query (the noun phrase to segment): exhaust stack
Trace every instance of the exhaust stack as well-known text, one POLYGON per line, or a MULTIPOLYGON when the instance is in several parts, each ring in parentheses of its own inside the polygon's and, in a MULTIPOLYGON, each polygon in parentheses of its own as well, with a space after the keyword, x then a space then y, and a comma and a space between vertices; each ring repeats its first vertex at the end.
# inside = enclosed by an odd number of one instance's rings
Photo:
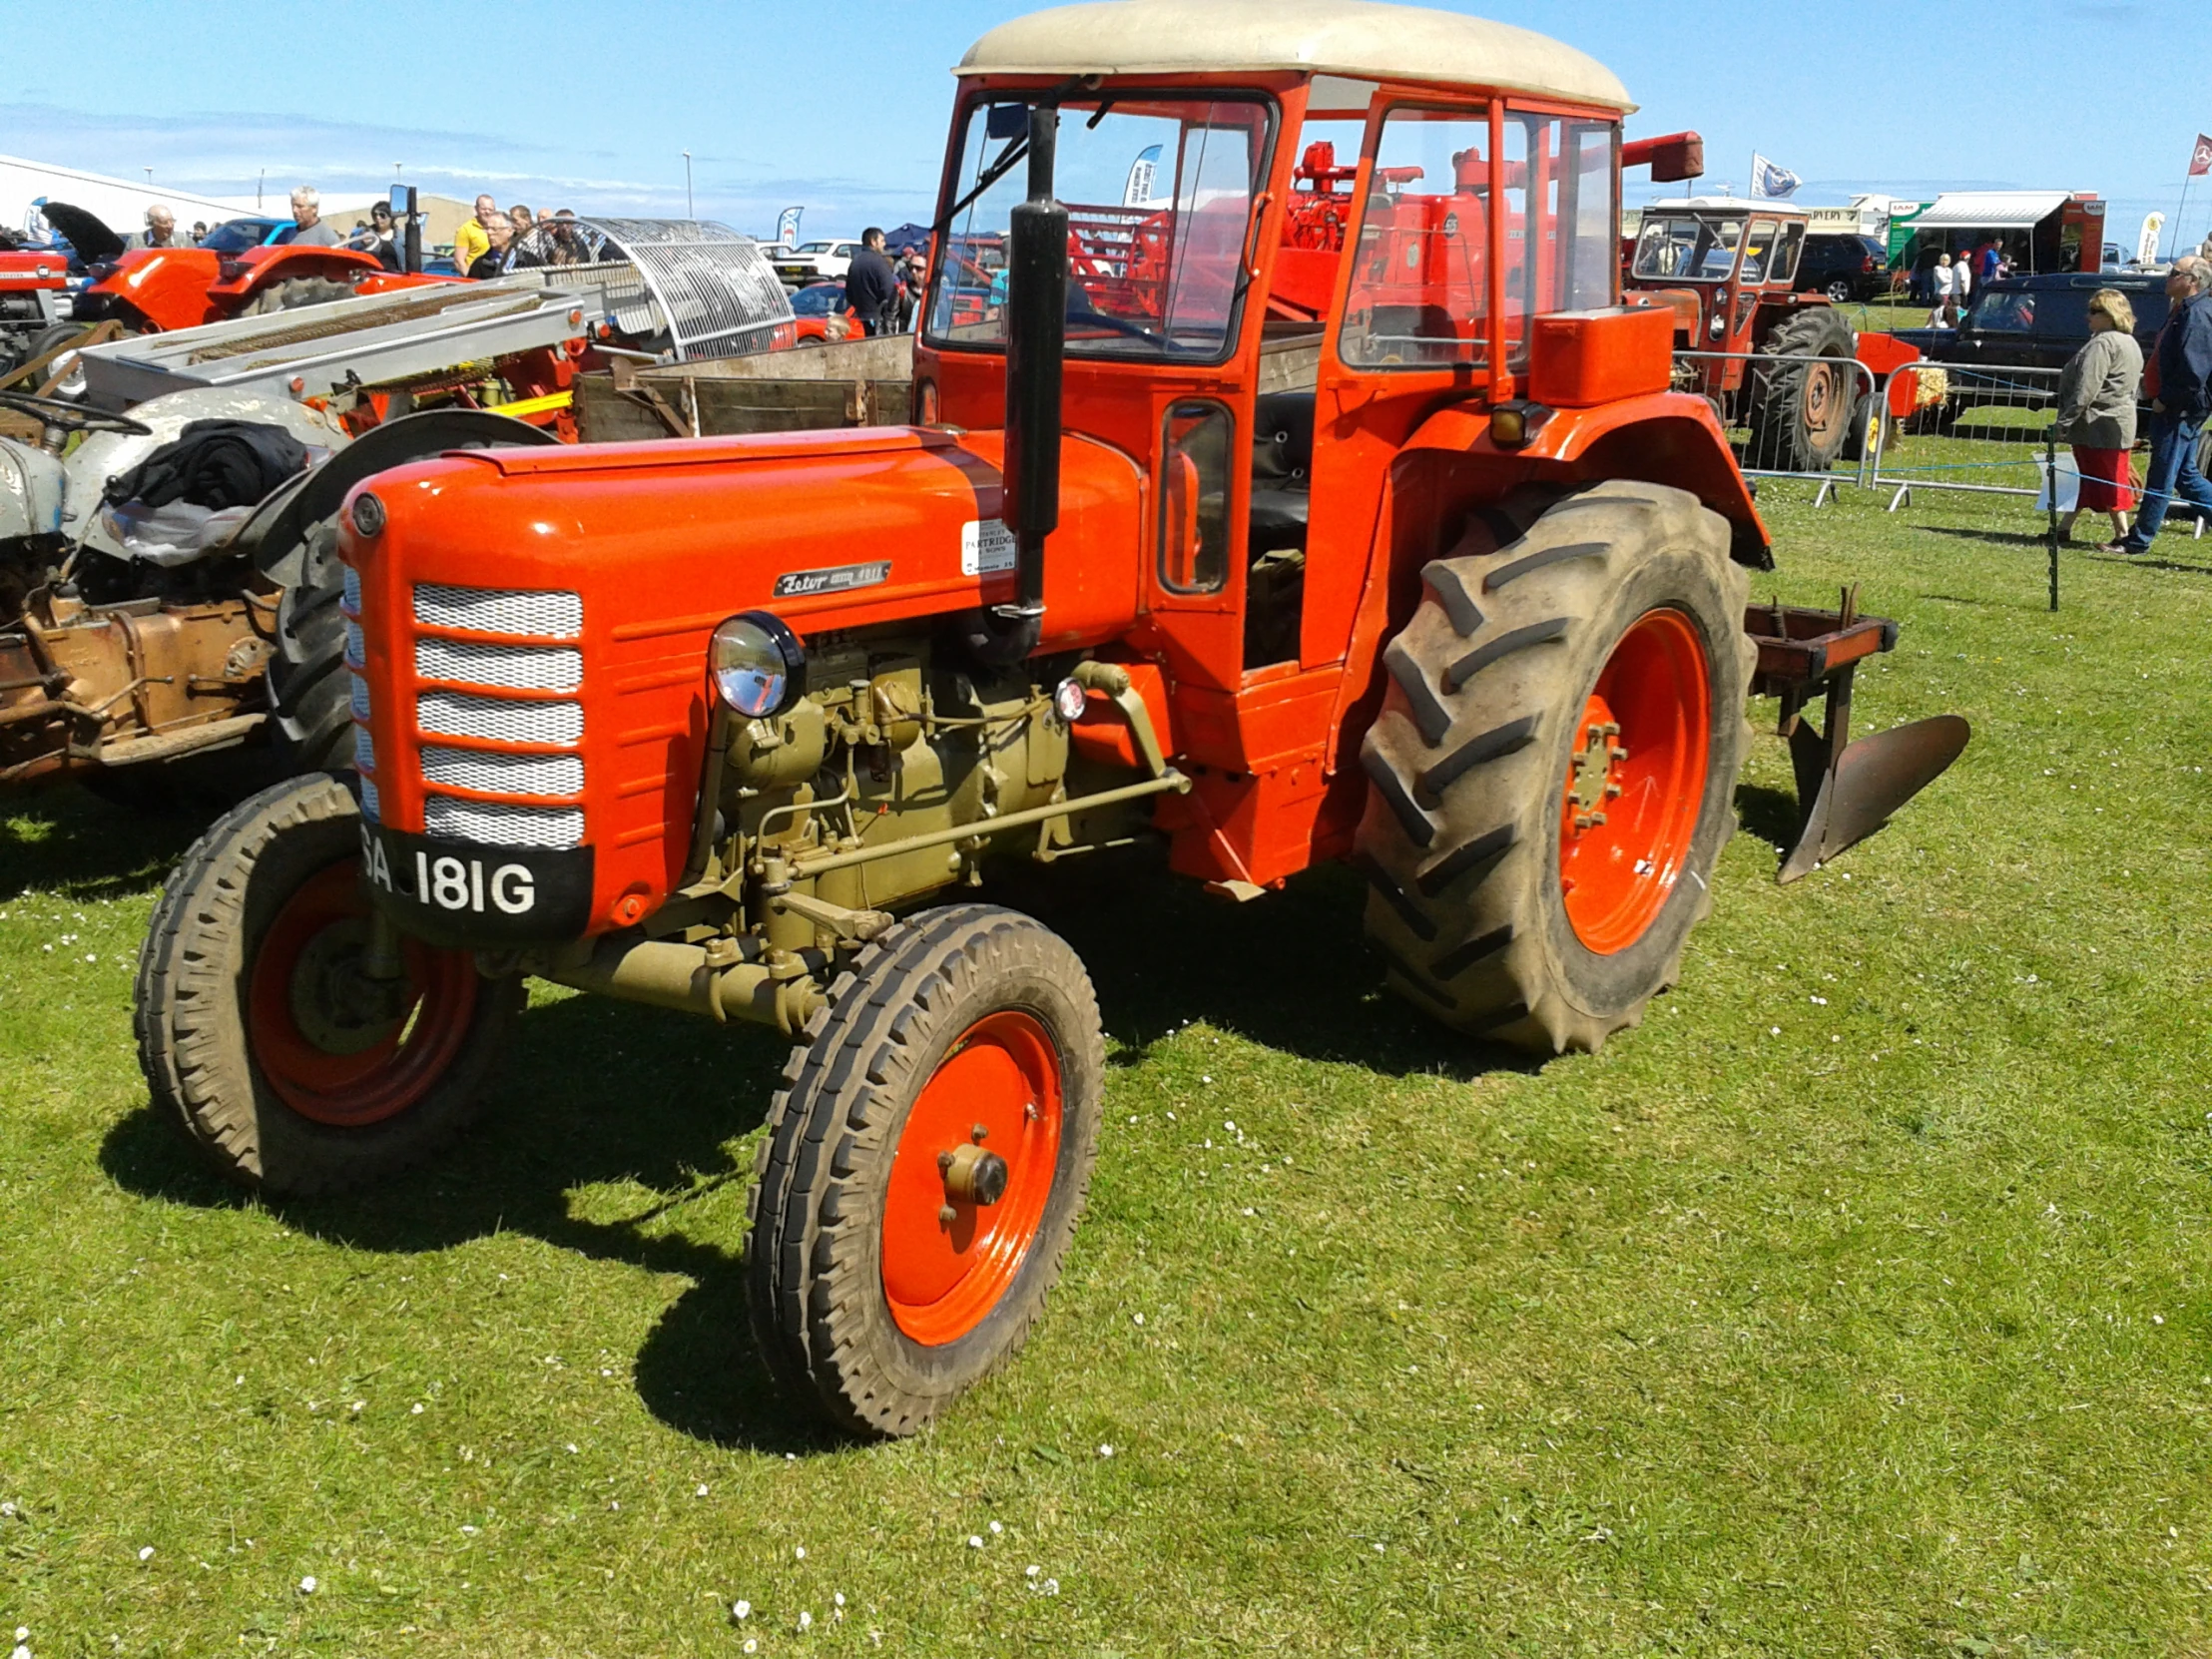
POLYGON ((992 609, 989 631, 1010 646, 1019 638, 1023 657, 1036 647, 1043 613, 1045 540, 1058 523, 1063 359, 1068 276, 1068 211, 1053 199, 1058 109, 1041 105, 1028 112, 1028 199, 1011 210, 1008 260, 1006 427, 1002 515, 1016 541, 1016 601, 992 609))

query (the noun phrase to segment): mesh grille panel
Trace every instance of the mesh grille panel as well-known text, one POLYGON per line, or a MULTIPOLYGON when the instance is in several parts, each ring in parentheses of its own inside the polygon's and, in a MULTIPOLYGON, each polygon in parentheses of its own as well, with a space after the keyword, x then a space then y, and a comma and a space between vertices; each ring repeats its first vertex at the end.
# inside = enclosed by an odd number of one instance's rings
POLYGON ((538 648, 480 645, 440 639, 417 639, 415 646, 415 671, 418 678, 459 682, 517 690, 546 691, 572 691, 581 684, 582 658, 580 651, 563 648, 538 648))
POLYGON ((366 682, 357 675, 351 675, 350 712, 354 721, 365 722, 370 719, 369 695, 366 682))
POLYGON ((360 803, 363 816, 368 823, 380 825, 380 799, 376 787, 372 781, 364 778, 360 780, 360 803))
POLYGON ((433 795, 425 800, 425 832, 435 837, 495 845, 543 847, 566 847, 581 843, 585 815, 579 810, 552 810, 465 801, 433 795))
POLYGON ((342 582, 343 608, 357 615, 361 608, 361 586, 358 572, 348 565, 343 568, 342 582))
POLYGON ((357 622, 349 619, 344 622, 345 660, 348 665, 357 669, 365 666, 365 646, 363 630, 357 622))
POLYGON ((418 694, 417 719, 423 732, 508 743, 571 746, 581 741, 584 715, 578 703, 523 703, 432 689, 418 694))
POLYGON ((579 594, 565 591, 495 590, 435 584, 417 584, 413 590, 413 612, 417 624, 467 631, 572 639, 582 634, 582 602, 579 594))
POLYGON ((486 793, 543 796, 575 796, 584 789, 584 765, 579 757, 492 753, 428 746, 420 754, 422 776, 426 782, 486 793))
POLYGON ((355 725, 353 733, 353 756, 355 770, 365 773, 374 771, 374 756, 372 739, 366 727, 355 725))

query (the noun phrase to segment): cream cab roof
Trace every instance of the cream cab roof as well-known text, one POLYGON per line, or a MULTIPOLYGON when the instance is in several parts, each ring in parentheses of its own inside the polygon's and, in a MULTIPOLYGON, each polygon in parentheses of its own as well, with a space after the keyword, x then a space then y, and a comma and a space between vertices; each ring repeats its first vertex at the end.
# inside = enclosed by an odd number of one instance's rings
POLYGON ((1360 81, 1396 80, 1501 88, 1627 111, 1635 108, 1620 80, 1590 56, 1532 31, 1454 13, 1367 0, 1099 0, 1037 12, 1000 26, 976 41, 956 68, 960 74, 1174 74, 1229 71, 1303 72, 1360 81))

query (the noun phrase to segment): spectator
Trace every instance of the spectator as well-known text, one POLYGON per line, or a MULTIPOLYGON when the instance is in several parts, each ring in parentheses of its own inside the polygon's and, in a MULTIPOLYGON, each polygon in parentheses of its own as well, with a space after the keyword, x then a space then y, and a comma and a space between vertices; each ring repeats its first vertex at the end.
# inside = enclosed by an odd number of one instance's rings
POLYGON ((1985 239, 1978 250, 1974 266, 1974 285, 1984 285, 1996 278, 2003 258, 1995 239, 1985 239))
POLYGON ((129 245, 138 248, 178 248, 174 211, 164 204, 157 204, 146 209, 144 217, 144 232, 130 239, 129 245))
POLYGON ((899 332, 913 331, 927 281, 927 264, 925 255, 919 248, 904 249, 896 268, 900 285, 897 325, 899 332))
POLYGON ((196 221, 192 228, 190 240, 193 246, 199 246, 205 239, 208 233, 208 227, 205 221, 196 221))
POLYGON ((884 254, 885 238, 880 228, 869 227, 862 234, 860 251, 851 259, 845 277, 846 305, 857 314, 866 334, 873 337, 896 329, 900 283, 884 254))
POLYGON ((489 229, 493 224, 510 225, 499 212, 495 199, 488 193, 476 197, 474 217, 461 225, 456 232, 453 257, 455 269, 463 275, 469 275, 491 245, 489 229))
POLYGON ((1930 318, 1930 326, 1950 326, 1954 317, 1955 279, 1951 257, 1946 253, 1939 255, 1932 274, 1935 308, 1930 318))
POLYGON ((466 269, 463 275, 476 279, 482 279, 500 275, 514 239, 514 232, 511 222, 502 216, 497 216, 483 228, 486 239, 486 248, 466 269))
POLYGON ((535 222, 531 210, 525 205, 517 204, 510 207, 507 216, 514 232, 518 237, 529 232, 535 222))
POLYGON ((1970 255, 1962 251, 1953 262, 1953 296, 1958 311, 1961 317, 1966 310, 1970 295, 1976 285, 1971 273, 1972 259, 1970 255))
POLYGON ((387 272, 399 273, 404 266, 398 239, 398 231, 388 203, 379 201, 371 205, 369 224, 360 230, 348 245, 374 256, 387 272))
POLYGON ((290 192, 290 207, 295 229, 290 239, 291 245, 333 247, 341 245, 344 240, 336 229, 320 218, 318 193, 311 187, 303 185, 290 192))
POLYGON ((2212 409, 2212 262, 2189 254, 2174 261, 2164 287, 2172 308, 2156 343, 2150 371, 2144 375, 2144 388, 2154 398, 2148 472, 2140 512, 2130 533, 2111 547, 2130 556, 2148 551, 2173 501, 2182 499, 2212 517, 2212 485, 2198 468, 2196 454, 2200 434, 2212 409))
POLYGON ((2088 304, 2089 338, 2066 365, 2059 383, 2055 436, 2070 444, 2079 480, 2077 506, 2060 520, 2059 535, 2069 538, 2079 512, 2105 512, 2110 518, 2113 532, 2104 545, 2108 551, 2127 535, 2135 499, 2130 459, 2136 432, 2136 401, 2143 368, 2142 351, 2133 336, 2134 314, 2125 295, 2111 288, 2095 292, 2088 304))

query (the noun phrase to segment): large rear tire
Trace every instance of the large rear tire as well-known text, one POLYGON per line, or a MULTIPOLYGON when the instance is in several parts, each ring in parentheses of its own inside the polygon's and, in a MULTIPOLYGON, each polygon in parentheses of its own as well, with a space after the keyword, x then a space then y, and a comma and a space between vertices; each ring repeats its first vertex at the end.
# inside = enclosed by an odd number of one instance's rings
POLYGON ((329 777, 291 779, 250 799, 217 823, 188 852, 166 884, 139 959, 134 1019, 142 1066, 155 1103, 175 1111, 197 1148, 228 1178, 276 1196, 324 1194, 394 1173, 438 1150, 476 1116, 480 1086, 523 1001, 520 979, 484 980, 469 954, 402 940, 400 979, 378 983, 362 972, 369 911, 358 884, 359 815, 350 793, 329 777))
POLYGON ((1838 460, 1849 437, 1859 389, 1857 370, 1853 367, 1857 339, 1844 315, 1833 306, 1811 304, 1774 329, 1758 348, 1762 355, 1780 358, 1819 358, 1825 361, 1786 361, 1752 364, 1747 389, 1749 436, 1744 457, 1746 466, 1783 471, 1826 472, 1838 460))
POLYGON ((1750 576, 1729 560, 1729 526, 1688 493, 1656 484, 1613 480, 1566 493, 1530 485, 1474 520, 1453 553, 1424 567, 1422 604, 1384 656, 1390 679, 1382 712, 1362 745, 1372 792, 1356 844, 1371 886, 1366 925, 1385 956, 1392 986, 1452 1027, 1540 1053, 1597 1049, 1612 1032, 1638 1023, 1650 998, 1675 981, 1690 932, 1711 909, 1710 873, 1735 825, 1732 796, 1750 732, 1743 712, 1756 653, 1742 627, 1750 576))
POLYGON ((846 1431, 887 1436, 914 1433, 1018 1351, 1057 1278, 1088 1190, 1101 1110, 1104 1052, 1096 999, 1082 963, 1064 941, 1025 915, 992 906, 958 905, 926 912, 884 933, 832 990, 830 1007, 812 1024, 810 1046, 795 1051, 771 1114, 753 1196, 746 1276, 753 1324, 766 1362, 781 1384, 846 1431))
POLYGON ((336 556, 337 529, 334 519, 324 519, 306 527, 300 581, 285 590, 278 604, 276 639, 269 674, 279 766, 285 774, 341 773, 353 767, 351 680, 345 664, 345 622, 340 610, 345 570, 336 556))

